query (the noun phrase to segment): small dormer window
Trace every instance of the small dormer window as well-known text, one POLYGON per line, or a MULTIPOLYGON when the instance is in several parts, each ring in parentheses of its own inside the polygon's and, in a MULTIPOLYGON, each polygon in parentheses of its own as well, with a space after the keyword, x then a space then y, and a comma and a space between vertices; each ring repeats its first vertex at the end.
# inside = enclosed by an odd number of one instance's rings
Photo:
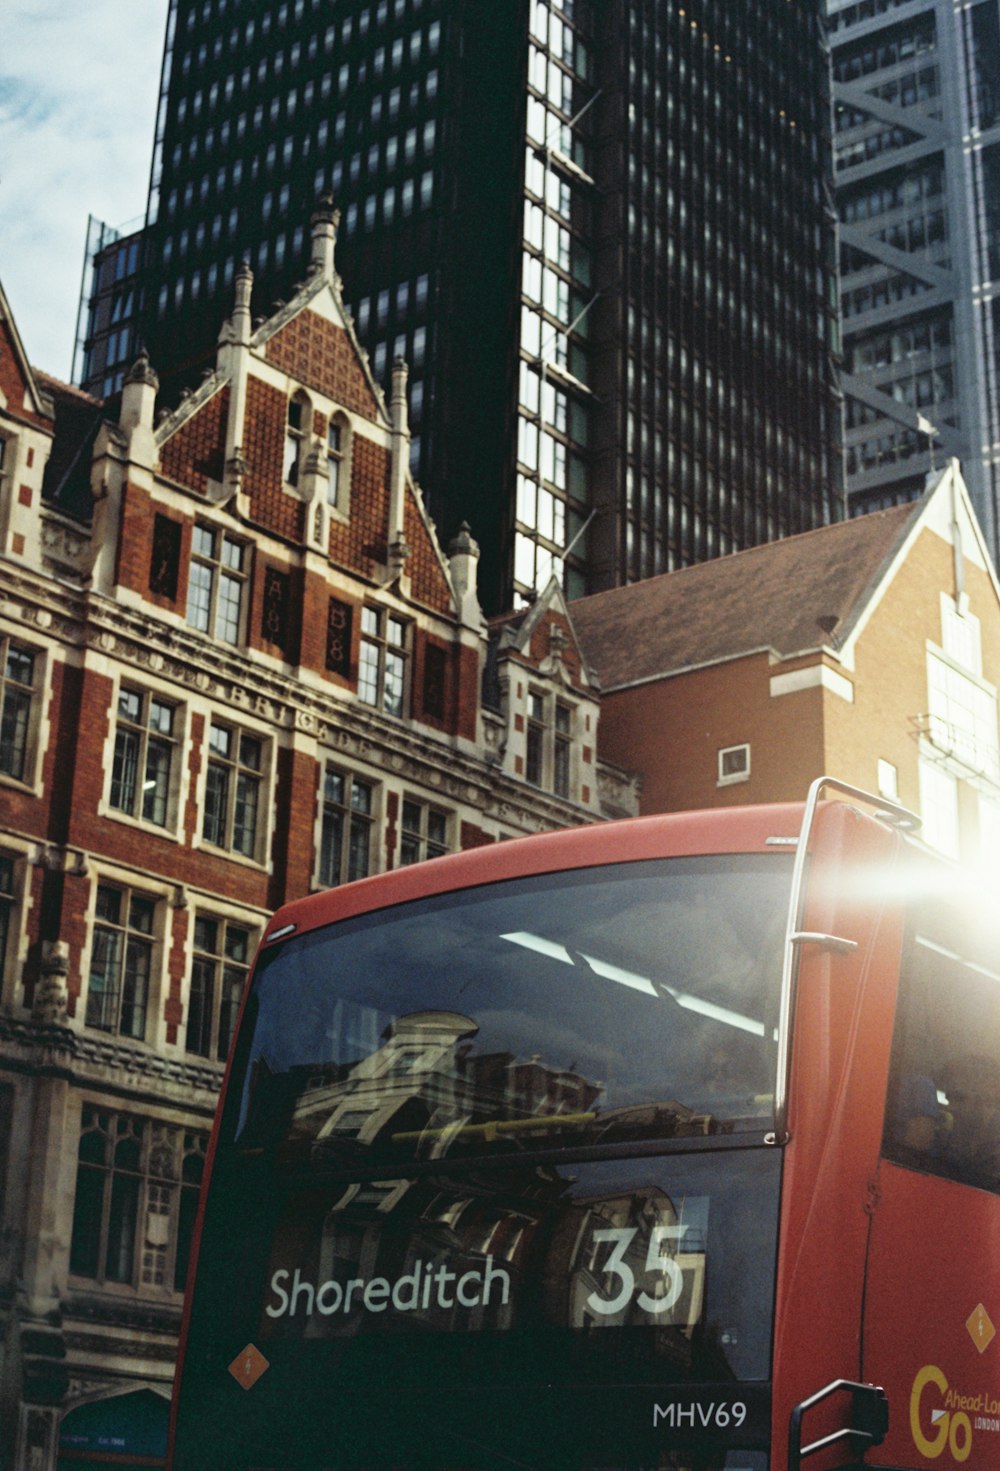
POLYGON ((284 466, 283 476, 285 483, 291 486, 298 486, 301 467, 307 440, 309 400, 301 390, 289 400, 287 414, 284 466))

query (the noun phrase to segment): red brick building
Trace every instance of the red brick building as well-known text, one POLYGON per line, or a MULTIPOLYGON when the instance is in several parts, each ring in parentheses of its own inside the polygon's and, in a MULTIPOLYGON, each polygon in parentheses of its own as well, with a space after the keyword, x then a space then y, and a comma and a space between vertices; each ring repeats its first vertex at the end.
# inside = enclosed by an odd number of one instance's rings
POLYGON ((571 613, 578 636, 601 681, 602 703, 599 751, 640 774, 643 812, 801 799, 813 778, 826 773, 904 803, 922 815, 925 841, 954 857, 1000 856, 1000 759, 998 755, 997 690, 1000 685, 1000 587, 958 468, 954 460, 931 478, 922 501, 838 524, 572 603, 571 613))
POLYGON ((344 311, 334 260, 336 214, 321 208, 314 219, 309 276, 292 301, 261 324, 250 321, 250 271, 238 274, 235 308, 220 337, 217 366, 167 417, 156 417, 156 373, 142 360, 129 373, 117 412, 31 369, 5 297, 0 299, 0 1466, 52 1468, 61 1450, 100 1465, 108 1448, 157 1456, 170 1384, 189 1239, 212 1111, 246 970, 266 916, 285 899, 436 854, 532 831, 637 810, 633 781, 597 758, 599 700, 556 584, 528 612, 488 630, 476 599, 476 544, 464 531, 444 555, 409 472, 405 365, 397 363, 387 405, 344 311))

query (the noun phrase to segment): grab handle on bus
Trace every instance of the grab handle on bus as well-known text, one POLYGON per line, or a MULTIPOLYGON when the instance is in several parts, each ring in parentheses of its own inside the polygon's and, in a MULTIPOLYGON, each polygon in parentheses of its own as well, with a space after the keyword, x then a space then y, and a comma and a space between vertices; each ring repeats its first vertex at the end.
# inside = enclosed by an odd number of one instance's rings
POLYGON ((819 1390, 795 1407, 790 1415, 788 1451, 788 1471, 799 1471, 801 1461, 806 1457, 833 1443, 852 1437, 872 1446, 881 1444, 888 1430, 889 1417, 887 1396, 880 1386, 839 1379, 819 1390), (802 1445, 802 1424, 805 1413, 840 1390, 848 1392, 852 1396, 851 1425, 827 1435, 805 1446, 802 1445))
POLYGON ((813 943, 832 951, 845 954, 855 952, 859 947, 858 942, 850 939, 826 933, 816 932, 798 931, 789 935, 789 943, 793 945, 808 943, 813 943))
MULTIPOLYGON (((911 830, 920 825, 919 817, 899 804, 890 802, 832 777, 824 776, 813 781, 807 795, 800 831, 797 840, 783 950, 778 1026, 778 1050, 774 1113, 775 1120, 774 1141, 781 1144, 787 1140, 787 1112, 789 1075, 791 1055, 791 1029, 799 947, 807 938, 802 926, 805 897, 805 877, 811 838, 822 791, 829 789, 854 802, 858 802, 875 809, 875 817, 902 830, 911 830)), ((825 937, 825 941, 809 933, 808 938, 836 950, 846 948, 837 943, 841 937, 825 937)))

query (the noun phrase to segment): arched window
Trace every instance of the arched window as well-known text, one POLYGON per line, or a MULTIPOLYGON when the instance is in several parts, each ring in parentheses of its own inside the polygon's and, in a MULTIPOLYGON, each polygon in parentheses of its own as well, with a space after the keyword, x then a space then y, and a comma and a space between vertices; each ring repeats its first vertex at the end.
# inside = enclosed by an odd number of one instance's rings
POLYGON ((340 510, 345 510, 348 495, 348 478, 350 435, 350 427, 347 418, 340 414, 334 414, 329 421, 327 437, 328 479, 327 501, 329 505, 340 510))
POLYGON ((298 486, 301 467, 311 425, 311 406, 307 395, 301 389, 288 401, 285 442, 284 471, 284 480, 287 485, 298 486))

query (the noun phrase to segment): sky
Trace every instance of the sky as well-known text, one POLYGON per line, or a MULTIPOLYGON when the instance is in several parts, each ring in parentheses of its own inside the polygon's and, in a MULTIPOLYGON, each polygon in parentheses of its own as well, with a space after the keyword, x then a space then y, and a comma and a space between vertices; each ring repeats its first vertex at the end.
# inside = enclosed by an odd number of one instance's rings
POLYGON ((31 364, 57 377, 69 381, 89 214, 115 227, 135 222, 145 211, 168 0, 88 0, 80 6, 61 0, 3 0, 3 42, 0 48, 0 278, 31 364))

